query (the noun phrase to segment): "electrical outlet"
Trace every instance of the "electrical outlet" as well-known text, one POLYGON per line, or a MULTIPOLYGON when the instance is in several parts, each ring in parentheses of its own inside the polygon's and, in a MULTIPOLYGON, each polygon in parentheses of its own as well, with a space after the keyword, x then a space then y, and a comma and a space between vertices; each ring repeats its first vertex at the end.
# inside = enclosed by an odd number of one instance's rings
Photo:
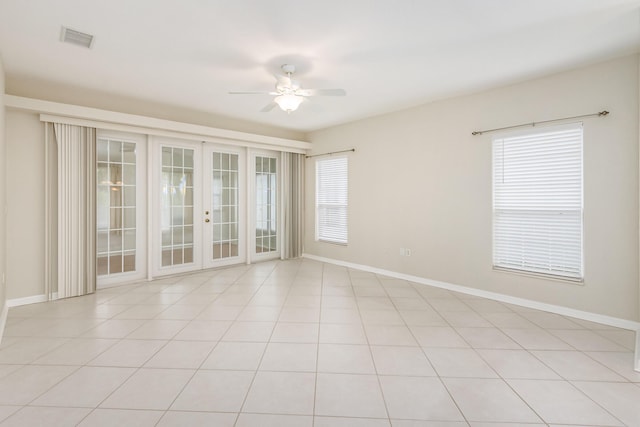
POLYGON ((405 248, 405 256, 411 256, 411 249, 405 248))

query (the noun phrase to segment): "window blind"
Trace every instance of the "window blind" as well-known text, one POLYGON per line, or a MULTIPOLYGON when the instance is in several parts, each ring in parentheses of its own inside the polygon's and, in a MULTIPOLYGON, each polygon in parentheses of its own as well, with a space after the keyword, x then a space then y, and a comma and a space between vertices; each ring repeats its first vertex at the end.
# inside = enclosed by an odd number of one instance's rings
POLYGON ((581 280, 583 276, 583 205, 582 152, 583 132, 581 123, 531 131, 512 136, 493 139, 493 267, 526 271, 576 280, 581 280))
POLYGON ((348 162, 346 157, 320 159, 316 160, 316 240, 343 244, 347 244, 347 218, 348 196, 348 162))

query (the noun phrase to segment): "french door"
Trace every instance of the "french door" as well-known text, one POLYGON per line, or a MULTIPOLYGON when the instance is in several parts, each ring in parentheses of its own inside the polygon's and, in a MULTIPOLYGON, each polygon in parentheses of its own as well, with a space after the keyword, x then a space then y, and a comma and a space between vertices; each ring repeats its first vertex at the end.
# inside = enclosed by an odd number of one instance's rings
POLYGON ((186 272, 202 267, 202 169, 201 146, 188 141, 154 138, 151 170, 153 175, 152 196, 152 237, 151 242, 153 258, 152 262, 154 276, 186 272))
POLYGON ((140 139, 104 134, 98 141, 98 255, 99 285, 117 284, 139 278, 160 276, 270 259, 280 257, 280 153, 227 145, 151 136, 140 139))
POLYGON ((279 178, 277 153, 252 151, 245 148, 209 143, 196 143, 171 139, 155 138, 154 145, 155 155, 153 160, 155 171, 152 205, 157 207, 152 222, 157 225, 152 233, 157 238, 151 243, 154 250, 153 275, 158 276, 274 258, 279 256, 279 213, 278 194, 279 178))
POLYGON ((204 177, 202 185, 203 191, 203 267, 208 268, 246 262, 246 157, 244 149, 238 149, 210 144, 203 144, 203 159, 204 177))

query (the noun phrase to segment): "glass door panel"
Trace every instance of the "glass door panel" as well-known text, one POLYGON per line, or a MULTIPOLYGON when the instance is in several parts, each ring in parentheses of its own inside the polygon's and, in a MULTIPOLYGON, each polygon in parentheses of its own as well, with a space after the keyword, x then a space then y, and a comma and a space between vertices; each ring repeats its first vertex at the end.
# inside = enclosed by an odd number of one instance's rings
POLYGON ((207 145, 205 152, 205 168, 209 171, 205 177, 204 213, 205 245, 204 261, 206 266, 217 266, 243 262, 245 258, 244 243, 244 212, 243 205, 244 181, 242 173, 244 166, 244 153, 240 151, 236 152, 228 151, 212 145, 207 145))
POLYGON ((254 165, 255 184, 254 193, 255 197, 253 202, 254 212, 254 229, 253 231, 255 240, 254 253, 257 258, 266 257, 270 258, 279 256, 278 231, 279 226, 278 205, 278 163, 276 155, 268 155, 256 154, 254 157, 254 165))
POLYGON ((146 235, 146 227, 138 228, 144 212, 144 197, 140 196, 147 190, 144 180, 145 143, 141 138, 134 135, 116 134, 100 131, 96 140, 97 155, 96 212, 97 244, 97 273, 99 285, 109 284, 144 276, 145 256, 144 239, 146 235), (142 161, 138 160, 141 154, 142 161))
POLYGON ((98 157, 97 172, 97 219, 98 241, 97 275, 101 276, 127 272, 135 270, 136 245, 135 238, 136 234, 135 215, 136 207, 135 200, 136 172, 135 143, 102 139, 98 139, 97 144, 98 157), (134 196, 125 198, 126 193, 134 196), (125 159, 124 152, 129 154, 125 159))
POLYGON ((161 260, 161 267, 173 266, 194 263, 194 233, 193 229, 194 221, 194 150, 181 147, 166 147, 162 148, 161 160, 162 164, 161 183, 161 219, 160 217, 162 239, 161 260))

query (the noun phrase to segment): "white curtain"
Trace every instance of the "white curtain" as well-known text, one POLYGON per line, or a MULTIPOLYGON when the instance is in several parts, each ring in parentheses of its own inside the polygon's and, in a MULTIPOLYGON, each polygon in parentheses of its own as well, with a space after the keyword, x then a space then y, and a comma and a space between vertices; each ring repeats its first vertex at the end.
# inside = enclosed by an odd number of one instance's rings
POLYGON ((96 177, 96 129, 57 123, 47 125, 46 139, 47 155, 46 165, 47 169, 47 207, 49 211, 47 225, 47 264, 46 291, 50 298, 57 291, 57 298, 66 298, 96 292, 96 204, 95 199, 96 177))
POLYGON ((284 220, 283 241, 281 256, 284 259, 299 258, 303 253, 304 231, 304 174, 305 156, 301 154, 282 152, 282 170, 284 186, 283 199, 283 216, 284 220))

